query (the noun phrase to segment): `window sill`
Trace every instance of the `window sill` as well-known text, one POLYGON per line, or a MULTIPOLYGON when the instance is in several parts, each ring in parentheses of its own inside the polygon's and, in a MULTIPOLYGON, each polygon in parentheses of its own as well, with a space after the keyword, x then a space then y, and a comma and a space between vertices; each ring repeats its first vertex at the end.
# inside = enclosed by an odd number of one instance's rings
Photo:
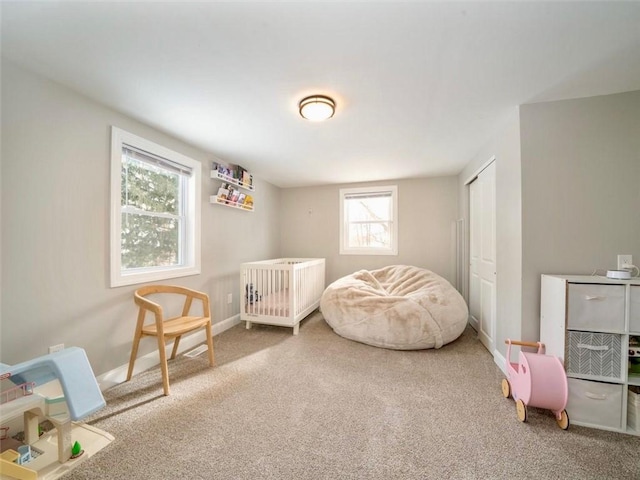
POLYGON ((111 287, 118 287, 143 283, 154 282, 176 278, 200 274, 201 272, 199 268, 191 267, 187 267, 183 268, 178 268, 152 271, 148 272, 139 272, 120 275, 112 276, 111 287))

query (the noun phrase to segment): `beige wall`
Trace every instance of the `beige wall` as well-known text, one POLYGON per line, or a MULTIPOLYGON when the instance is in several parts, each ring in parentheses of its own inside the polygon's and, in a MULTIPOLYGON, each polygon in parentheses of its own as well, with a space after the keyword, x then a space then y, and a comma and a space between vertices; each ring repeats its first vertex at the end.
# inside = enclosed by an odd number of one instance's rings
POLYGON ((459 176, 459 193, 460 215, 468 221, 468 191, 464 184, 488 158, 495 155, 497 170, 496 192, 497 214, 497 319, 496 344, 499 355, 505 356, 505 348, 501 340, 509 337, 530 340, 539 339, 540 293, 540 277, 541 273, 590 274, 595 270, 616 268, 617 253, 633 254, 635 264, 640 263, 640 117, 640 91, 572 100, 524 105, 514 112, 501 131, 472 159, 459 176))
POLYGON ((510 115, 506 117, 502 128, 480 151, 463 170, 458 177, 459 193, 460 217, 465 220, 466 248, 468 252, 469 212, 469 203, 468 186, 465 185, 490 158, 495 157, 496 169, 496 255, 497 266, 496 287, 496 348, 503 356, 506 350, 501 339, 508 338, 520 338, 522 334, 520 321, 522 314, 521 308, 522 264, 520 153, 520 139, 518 110, 514 108, 510 115))
POLYGON ((523 325, 532 335, 539 332, 540 275, 544 273, 590 274, 596 269, 617 269, 617 254, 633 254, 635 265, 640 263, 640 91, 619 94, 521 106, 523 241, 523 325))
MULTIPOLYGON (((202 199, 202 274, 175 279, 170 282, 206 291, 211 297, 214 323, 239 314, 239 266, 242 261, 279 256, 280 228, 280 190, 258 179, 255 195, 256 211, 251 213, 209 204, 209 195, 217 191, 218 183, 209 178, 211 156, 58 85, 3 61, 2 66, 2 239, 1 362, 12 364, 47 353, 47 346, 63 343, 84 348, 97 375, 127 363, 136 315, 132 297, 135 286, 109 288, 109 210, 110 126, 114 125, 203 162, 202 199), (234 302, 227 306, 226 293, 234 293, 234 302)), ((141 355, 155 348, 151 340, 142 346, 141 355)))
MULTIPOLYGON (((327 258, 327 283, 361 268, 375 268, 398 262, 426 267, 455 283, 453 223, 457 217, 468 221, 468 196, 464 182, 493 155, 497 161, 497 349, 504 354, 501 338, 537 339, 539 326, 539 279, 541 273, 590 273, 595 269, 614 268, 618 252, 633 254, 635 263, 640 264, 640 92, 528 105, 513 110, 496 136, 473 158, 459 176, 375 183, 399 185, 399 256, 339 256, 339 189, 355 184, 281 190, 256 178, 256 212, 248 213, 208 204, 208 196, 216 191, 219 184, 208 177, 209 164, 213 157, 58 85, 2 61, 1 236, 0 361, 12 364, 47 352, 47 346, 62 343, 86 348, 97 375, 127 363, 135 315, 131 294, 135 286, 109 289, 109 161, 110 125, 117 126, 203 162, 202 247, 202 274, 174 281, 210 293, 215 323, 239 313, 239 263, 281 256, 320 257, 327 258), (234 303, 226 305, 226 293, 234 293, 234 303)), ((154 349, 148 344, 140 354, 154 349)))
POLYGON ((283 189, 281 201, 282 220, 281 249, 283 256, 326 257, 327 273, 327 283, 360 269, 373 269, 392 264, 410 264, 430 269, 455 284, 454 244, 452 234, 452 223, 457 217, 457 178, 452 176, 371 183, 283 189), (398 185, 399 251, 398 256, 385 256, 339 255, 339 192, 340 188, 366 185, 398 185))

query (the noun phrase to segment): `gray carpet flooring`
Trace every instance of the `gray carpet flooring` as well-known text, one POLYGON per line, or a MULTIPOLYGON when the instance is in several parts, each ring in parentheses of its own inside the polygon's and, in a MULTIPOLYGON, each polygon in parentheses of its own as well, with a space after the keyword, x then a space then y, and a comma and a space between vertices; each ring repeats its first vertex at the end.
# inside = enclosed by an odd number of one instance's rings
POLYGON ((470 327, 458 340, 438 350, 394 351, 367 346, 336 336, 317 311, 304 321, 297 337, 288 329, 258 325, 247 331, 241 324, 215 337, 216 367, 208 368, 205 354, 195 358, 181 356, 170 364, 171 396, 163 397, 159 368, 154 368, 104 392, 108 406, 86 421, 116 436, 109 446, 64 476, 64 480, 91 479, 480 479, 640 479, 640 437, 574 426, 562 432, 549 411, 530 409, 528 423, 518 422, 513 400, 503 398, 499 387, 503 376, 470 327))

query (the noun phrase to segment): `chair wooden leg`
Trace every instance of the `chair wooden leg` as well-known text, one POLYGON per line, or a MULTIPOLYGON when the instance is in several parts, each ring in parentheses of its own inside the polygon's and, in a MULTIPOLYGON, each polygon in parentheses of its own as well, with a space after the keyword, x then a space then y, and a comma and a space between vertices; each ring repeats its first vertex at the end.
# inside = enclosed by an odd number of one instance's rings
POLYGON ((130 380, 132 376, 135 362, 136 361, 139 344, 141 337, 141 333, 138 329, 134 335, 131 353, 127 376, 126 381, 130 380))
POLYGON ((214 356, 214 352, 212 334, 212 330, 211 323, 207 323, 205 327, 206 331, 208 351, 208 354, 210 366, 214 366, 215 362, 214 356))
POLYGON ((168 369, 165 347, 165 340, 163 335, 157 335, 160 363, 161 368, 163 383, 164 395, 167 396, 170 394, 169 384, 168 369))
POLYGON ((136 328, 133 341, 132 348, 128 370, 127 381, 131 379, 133 372, 134 366, 137 356, 138 349, 140 340, 142 336, 142 330, 146 313, 145 309, 141 307, 138 311, 137 319, 136 328))
POLYGON ((174 360, 177 354, 179 343, 181 338, 181 334, 180 336, 175 337, 173 346, 172 353, 170 359, 174 360))

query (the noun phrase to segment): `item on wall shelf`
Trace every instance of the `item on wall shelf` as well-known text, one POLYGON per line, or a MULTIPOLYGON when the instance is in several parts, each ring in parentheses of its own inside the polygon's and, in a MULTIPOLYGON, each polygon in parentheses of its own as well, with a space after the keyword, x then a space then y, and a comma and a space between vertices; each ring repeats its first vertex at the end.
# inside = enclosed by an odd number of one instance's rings
POLYGON ((229 195, 228 184, 224 184, 218 189, 218 193, 217 195, 218 199, 222 201, 226 201, 229 195))
POLYGON ((240 202, 240 194, 237 199, 237 201, 233 201, 226 197, 222 197, 215 195, 210 196, 210 203, 217 204, 229 207, 236 208, 248 211, 253 211, 253 203, 247 203, 246 198, 249 196, 245 196, 244 202, 240 202))
POLYGON ((231 179, 233 178, 233 170, 228 166, 222 164, 214 163, 213 166, 213 171, 216 171, 219 175, 223 177, 227 177, 231 179))
POLYGON ((253 180, 253 179, 250 173, 245 170, 244 169, 241 179, 241 183, 244 185, 248 185, 252 186, 253 180))
POLYGON ((214 162, 212 165, 211 177, 228 181, 237 186, 250 190, 254 190, 253 179, 252 175, 242 166, 230 164, 226 165, 214 162))
POLYGON ((212 161, 211 179, 224 180, 216 192, 218 194, 210 196, 210 203, 236 208, 253 212, 254 206, 253 196, 241 191, 243 190, 254 191, 253 178, 251 174, 241 166, 230 164, 226 165, 212 161))
POLYGON ((239 191, 235 189, 231 189, 230 192, 230 196, 228 197, 228 201, 231 203, 239 204, 238 203, 240 193, 239 191))
POLYGON ((210 196, 210 203, 236 208, 249 211, 254 211, 254 201, 252 196, 246 193, 242 192, 242 190, 254 191, 253 178, 251 174, 242 167, 238 165, 226 165, 215 162, 212 163, 211 179, 224 180, 218 189, 217 194, 210 196))

